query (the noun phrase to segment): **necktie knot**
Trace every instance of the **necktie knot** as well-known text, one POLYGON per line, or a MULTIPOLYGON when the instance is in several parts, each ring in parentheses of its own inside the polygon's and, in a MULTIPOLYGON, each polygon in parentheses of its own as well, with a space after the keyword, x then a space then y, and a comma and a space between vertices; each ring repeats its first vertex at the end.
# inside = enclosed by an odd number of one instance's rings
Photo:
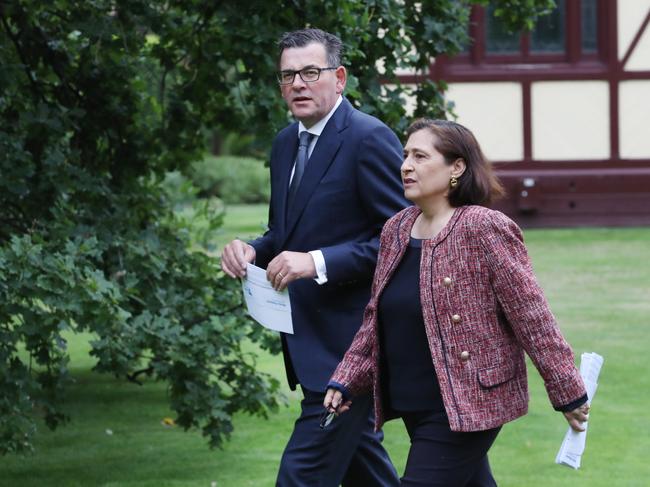
POLYGON ((301 132, 299 136, 299 147, 308 147, 310 143, 313 136, 313 134, 312 134, 305 130, 305 131, 301 132))

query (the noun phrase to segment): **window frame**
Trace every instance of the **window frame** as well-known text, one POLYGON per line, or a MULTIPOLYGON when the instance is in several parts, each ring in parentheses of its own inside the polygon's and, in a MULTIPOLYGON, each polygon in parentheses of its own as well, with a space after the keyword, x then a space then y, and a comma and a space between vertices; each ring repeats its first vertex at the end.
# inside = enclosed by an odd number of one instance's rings
POLYGON ((473 40, 467 52, 461 53, 445 60, 449 65, 494 67, 501 66, 526 65, 526 69, 531 70, 537 69, 542 70, 548 69, 549 65, 601 64, 607 62, 607 26, 606 19, 608 12, 608 0, 597 0, 597 19, 596 50, 592 52, 582 52, 581 0, 566 0, 565 5, 565 48, 563 53, 555 53, 535 52, 531 51, 531 36, 529 32, 523 32, 520 36, 520 48, 519 53, 496 53, 492 54, 487 52, 486 31, 486 21, 487 9, 482 6, 473 6, 470 17, 469 35, 473 40))

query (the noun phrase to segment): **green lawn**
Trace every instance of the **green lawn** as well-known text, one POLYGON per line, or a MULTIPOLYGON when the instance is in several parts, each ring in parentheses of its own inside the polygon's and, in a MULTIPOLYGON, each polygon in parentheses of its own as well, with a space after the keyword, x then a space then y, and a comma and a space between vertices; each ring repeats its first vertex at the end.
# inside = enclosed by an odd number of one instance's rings
MULTIPOLYGON (((531 400, 529 415, 504 427, 491 452, 491 461, 499 486, 604 486, 647 486, 650 470, 644 454, 650 449, 650 418, 646 405, 650 399, 650 379, 643 358, 647 352, 650 309, 650 266, 647 262, 650 242, 650 229, 629 229, 527 230, 526 237, 536 270, 564 332, 576 352, 596 351, 606 358, 592 412, 587 448, 581 470, 575 471, 553 463, 567 424, 550 406, 537 373, 531 368, 531 400)), ((275 471, 298 408, 297 394, 287 391, 291 404, 267 420, 239 415, 232 439, 222 450, 209 450, 198 432, 188 433, 161 425, 162 418, 169 416, 163 385, 152 383, 139 386, 89 372, 92 362, 87 355, 87 336, 71 337, 72 367, 76 382, 67 399, 72 422, 53 433, 41 426, 34 456, 0 458, 0 486, 40 487, 47 486, 210 486, 213 481, 218 487, 269 486, 274 484, 275 471)), ((264 206, 230 208, 226 218, 226 229, 219 237, 219 247, 235 236, 246 238, 260 233, 266 218, 264 206)), ((400 422, 394 420, 386 426, 386 445, 399 471, 403 469, 409 441, 400 422)), ((281 358, 261 355, 259 367, 283 378, 281 358)))
POLYGON ((226 208, 223 227, 219 229, 215 241, 219 254, 222 247, 235 237, 244 240, 248 240, 262 234, 265 230, 268 216, 266 203, 261 205, 232 205, 226 208))

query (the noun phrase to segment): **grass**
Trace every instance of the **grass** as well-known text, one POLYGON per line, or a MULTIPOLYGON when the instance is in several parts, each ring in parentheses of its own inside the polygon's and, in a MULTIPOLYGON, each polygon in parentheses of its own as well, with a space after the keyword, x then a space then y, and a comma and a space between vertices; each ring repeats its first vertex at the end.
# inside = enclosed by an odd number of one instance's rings
POLYGON ((506 426, 497 441, 491 455, 495 473, 502 485, 587 486, 636 486, 647 485, 650 468, 643 457, 650 444, 650 419, 644 411, 650 389, 650 382, 643 359, 647 352, 650 309, 650 267, 647 263, 650 229, 591 229, 530 231, 526 232, 527 241, 537 274, 566 337, 578 355, 586 351, 595 351, 606 357, 593 407, 587 446, 581 470, 574 471, 551 464, 548 460, 555 455, 565 425, 550 408, 538 375, 531 371, 531 413, 523 419, 506 426))
MULTIPOLYGON (((650 397, 650 383, 646 362, 650 308, 650 267, 647 263, 650 229, 622 229, 527 230, 527 243, 539 278, 564 333, 576 352, 596 351, 606 358, 593 408, 587 446, 581 469, 576 471, 553 463, 567 423, 551 408, 537 372, 530 367, 531 397, 530 414, 504 427, 489 455, 499 486, 647 486, 650 471, 644 455, 650 448, 650 421, 646 405, 650 397)), ((88 336, 71 336, 72 371, 77 383, 69 391, 67 407, 73 421, 53 433, 41 426, 34 456, 0 458, 0 486, 40 487, 45 486, 188 486, 268 486, 273 485, 277 465, 298 410, 298 396, 285 389, 291 404, 267 420, 241 415, 236 418, 233 439, 221 450, 210 451, 198 431, 185 432, 161 425, 162 418, 173 415, 167 407, 165 385, 150 382, 139 386, 89 372, 93 364, 88 356, 88 336)), ((221 246, 235 236, 246 238, 261 233, 266 211, 264 205, 251 207, 230 207, 217 246, 221 246)), ((401 422, 392 421, 385 426, 386 446, 399 471, 403 470, 409 443, 401 422)), ((282 359, 261 354, 258 367, 283 379, 282 359)))
POLYGON ((219 229, 215 239, 216 246, 219 253, 221 248, 235 237, 244 240, 248 240, 262 234, 265 230, 268 217, 267 209, 269 205, 263 204, 258 205, 229 205, 226 209, 223 226, 219 229))

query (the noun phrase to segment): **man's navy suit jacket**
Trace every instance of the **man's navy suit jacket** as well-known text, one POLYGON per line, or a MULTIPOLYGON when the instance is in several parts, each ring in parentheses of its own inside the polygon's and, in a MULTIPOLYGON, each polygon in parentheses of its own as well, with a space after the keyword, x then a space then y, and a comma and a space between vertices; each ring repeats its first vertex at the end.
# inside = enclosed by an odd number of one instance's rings
POLYGON ((289 284, 294 335, 283 334, 283 348, 288 380, 293 390, 297 382, 310 391, 324 391, 331 376, 361 324, 364 309, 369 299, 371 283, 377 257, 380 231, 386 220, 409 204, 404 197, 399 171, 403 155, 401 145, 395 134, 380 121, 357 110, 344 98, 319 137, 308 162, 292 208, 286 208, 290 176, 298 148, 298 123, 294 123, 282 130, 274 141, 270 159, 271 189, 268 230, 264 235, 251 243, 256 251, 256 265, 264 267, 283 250, 302 252, 321 250, 326 263, 328 282, 320 286, 312 279, 300 279, 289 284))

